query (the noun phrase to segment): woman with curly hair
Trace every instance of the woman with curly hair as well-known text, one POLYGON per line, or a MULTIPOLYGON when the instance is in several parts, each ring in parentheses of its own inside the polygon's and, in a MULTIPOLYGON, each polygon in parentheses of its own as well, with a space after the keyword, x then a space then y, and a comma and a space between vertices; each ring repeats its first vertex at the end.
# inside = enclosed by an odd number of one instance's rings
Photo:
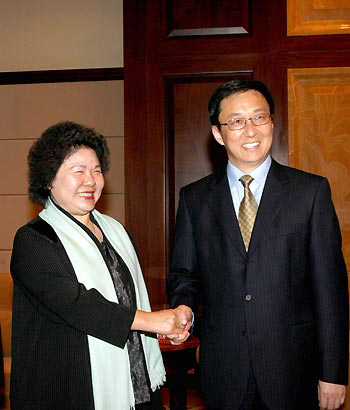
POLYGON ((166 379, 158 342, 154 334, 166 334, 171 338, 186 337, 188 329, 183 325, 176 310, 150 311, 147 293, 136 253, 128 234, 120 223, 94 209, 104 187, 104 177, 109 167, 109 151, 104 137, 89 128, 70 122, 62 122, 47 129, 31 148, 28 156, 29 174, 29 193, 31 200, 44 206, 38 217, 19 229, 15 237, 11 262, 11 272, 14 282, 11 392, 11 410, 101 410, 162 409, 159 387, 166 379))

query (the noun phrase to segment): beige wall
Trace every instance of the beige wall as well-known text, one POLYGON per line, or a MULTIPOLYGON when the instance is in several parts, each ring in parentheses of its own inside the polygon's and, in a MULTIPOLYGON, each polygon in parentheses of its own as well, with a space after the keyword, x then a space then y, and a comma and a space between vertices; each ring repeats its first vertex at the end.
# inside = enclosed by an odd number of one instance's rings
MULTIPOLYGON (((12 281, 9 272, 10 259, 14 234, 18 228, 36 215, 40 209, 29 202, 27 194, 27 171, 26 158, 30 146, 48 126, 63 120, 72 120, 92 127, 106 136, 111 153, 111 169, 106 179, 105 190, 98 204, 99 209, 124 222, 124 130, 123 81, 99 81, 44 84, 0 85, 0 172, 1 176, 0 197, 0 320, 5 372, 5 407, 9 408, 9 383, 11 364, 12 281)), ((0 45, 0 71, 5 72, 123 67, 123 0, 62 0, 58 2, 43 0, 0 0, 0 13, 1 40, 0 45)))
POLYGON ((111 153, 111 168, 106 180, 104 192, 99 201, 97 208, 124 223, 124 156, 123 81, 101 81, 99 82, 80 82, 49 84, 7 85, 0 86, 0 173, 1 177, 0 194, 0 224, 1 228, 0 243, 0 320, 5 373, 5 408, 9 409, 9 386, 11 363, 11 341, 12 297, 13 287, 10 275, 10 261, 14 234, 18 228, 37 215, 41 208, 30 203, 27 193, 27 169, 26 158, 31 145, 47 127, 62 120, 72 120, 92 127, 106 136, 111 153))
POLYGON ((116 67, 123 67, 123 0, 62 0, 58 1, 38 0, 0 0, 0 24, 1 30, 0 53, 0 71, 4 72, 13 71, 34 71, 41 70, 116 67))
MULTIPOLYGON (((0 208, 2 232, 0 239, 0 273, 8 272, 10 254, 14 231, 23 223, 32 217, 37 211, 29 204, 26 194, 27 189, 26 172, 26 157, 29 147, 45 128, 61 120, 70 119, 93 127, 108 137, 112 155, 112 166, 110 175, 107 179, 105 193, 101 201, 105 210, 122 221, 124 220, 124 168, 123 155, 124 151, 123 104, 123 81, 100 82, 40 84, 20 85, 0 85, 0 170, 2 177, 0 192, 0 208)), ((0 5, 0 21, 1 31, 0 54, 0 71, 4 72, 77 69, 82 68, 123 67, 123 0, 62 0, 58 3, 45 0, 1 0, 0 5)))
POLYGON ((123 81, 103 81, 99 82, 85 82, 50 84, 16 85, 0 86, 0 173, 2 177, 2 183, 0 187, 0 224, 1 228, 0 243, 0 273, 9 273, 9 262, 14 234, 19 227, 36 215, 38 209, 33 207, 28 200, 27 191, 27 170, 26 157, 30 146, 43 130, 54 123, 64 120, 76 121, 95 128, 107 137, 111 153, 111 170, 107 176, 105 190, 100 202, 100 209, 123 222, 124 218, 124 154, 123 101, 123 81))

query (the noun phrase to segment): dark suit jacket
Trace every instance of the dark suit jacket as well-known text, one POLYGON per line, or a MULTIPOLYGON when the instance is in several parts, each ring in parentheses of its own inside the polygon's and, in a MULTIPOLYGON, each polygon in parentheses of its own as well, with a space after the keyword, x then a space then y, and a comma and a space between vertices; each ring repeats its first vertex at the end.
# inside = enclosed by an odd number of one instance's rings
POLYGON ((348 298, 347 273, 341 249, 341 235, 331 196, 329 184, 325 178, 280 165, 272 161, 257 215, 248 253, 244 247, 232 201, 226 172, 215 173, 181 189, 177 219, 173 258, 167 288, 171 307, 183 304, 196 308, 200 298, 203 309, 200 366, 202 392, 206 405, 221 409, 238 409, 246 391, 250 360, 252 365, 260 394, 270 410, 309 410, 317 396, 317 380, 347 385, 348 359, 348 298))

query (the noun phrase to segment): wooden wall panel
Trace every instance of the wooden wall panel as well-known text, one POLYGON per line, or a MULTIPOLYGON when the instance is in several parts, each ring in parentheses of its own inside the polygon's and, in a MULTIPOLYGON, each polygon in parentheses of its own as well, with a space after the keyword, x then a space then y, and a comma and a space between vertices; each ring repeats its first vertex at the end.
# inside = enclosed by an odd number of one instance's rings
POLYGON ((333 198, 341 226, 343 238, 343 249, 348 269, 350 273, 350 142, 349 136, 350 124, 350 67, 332 68, 294 69, 288 70, 288 88, 289 134, 289 151, 290 165, 307 171, 325 176, 329 179, 331 185, 333 198))
MULTIPOLYGON (((274 141, 272 151, 274 158, 284 164, 288 164, 288 111, 287 68, 350 66, 350 35, 323 36, 320 42, 320 36, 287 36, 287 2, 276 0, 256 0, 230 3, 233 7, 239 3, 243 7, 231 11, 236 17, 227 22, 220 13, 220 6, 229 3, 205 1, 202 15, 197 2, 180 0, 124 0, 124 56, 125 112, 125 214, 126 225, 138 245, 143 269, 153 306, 166 304, 164 284, 167 273, 169 258, 169 241, 171 237, 179 187, 183 184, 200 176, 211 169, 206 150, 209 138, 207 124, 207 79, 200 86, 199 77, 220 76, 224 79, 225 75, 234 72, 244 72, 256 79, 264 81, 270 88, 276 104, 274 141), (205 33, 185 33, 169 36, 172 31, 217 28, 223 23, 227 28, 245 24, 247 7, 248 34, 212 35, 205 33), (185 150, 191 153, 196 159, 192 168, 188 156, 182 154, 185 150), (214 4, 212 21, 208 12, 210 3, 214 4), (159 280, 160 286, 151 286, 159 280)), ((326 3, 321 0, 315 0, 313 7, 320 9, 326 3)))
POLYGON ((216 168, 214 163, 213 152, 213 141, 217 145, 211 133, 211 127, 207 112, 207 103, 211 95, 214 91, 223 81, 219 81, 206 83, 203 78, 203 82, 187 83, 178 83, 174 85, 174 105, 173 110, 174 120, 174 149, 172 153, 174 157, 174 177, 175 181, 174 192, 174 199, 175 205, 177 205, 179 191, 182 186, 201 178, 212 172, 216 168), (191 139, 186 138, 191 134, 191 139))
POLYGON ((209 174, 225 165, 227 161, 226 151, 215 140, 212 135, 207 106, 210 97, 216 88, 224 82, 237 78, 244 78, 248 79, 252 77, 252 72, 232 72, 224 74, 215 72, 210 75, 199 75, 195 73, 185 76, 166 78, 167 86, 165 100, 173 102, 167 106, 166 113, 166 133, 165 137, 167 149, 167 181, 174 180, 174 185, 170 195, 175 207, 177 206, 180 188, 185 185, 209 174))
POLYGON ((237 78, 252 78, 252 72, 238 72, 227 73, 211 73, 211 75, 191 74, 184 76, 174 76, 166 78, 165 101, 167 101, 165 117, 166 127, 165 141, 166 153, 166 187, 165 192, 167 205, 165 209, 167 234, 165 238, 166 244, 166 263, 168 264, 172 252, 176 211, 179 198, 179 192, 182 186, 201 178, 226 165, 227 157, 225 149, 217 143, 212 135, 207 106, 210 97, 216 88, 224 82, 237 78))
POLYGON ((347 0, 288 0, 287 5, 288 21, 287 26, 288 36, 309 35, 342 34, 350 34, 350 2, 347 0))
POLYGON ((12 251, 8 250, 0 250, 0 275, 4 272, 10 272, 10 262, 12 251))
POLYGON ((11 348, 12 326, 12 311, 10 310, 0 309, 0 313, 1 333, 1 339, 4 357, 6 357, 10 356, 11 352, 11 348))
POLYGON ((118 220, 119 222, 124 223, 125 219, 124 214, 125 216, 125 197, 124 193, 107 194, 103 193, 100 198, 96 206, 96 209, 103 213, 104 213, 118 220))
MULTIPOLYGON (((275 99, 273 157, 281 163, 294 165, 307 170, 308 163, 298 163, 292 153, 302 154, 306 143, 316 151, 319 143, 311 138, 303 140, 304 135, 295 122, 288 127, 288 69, 314 68, 325 67, 325 73, 336 67, 350 67, 350 47, 349 0, 289 0, 287 17, 287 1, 273 0, 226 1, 144 0, 124 0, 125 160, 125 173, 126 225, 137 243, 152 305, 155 309, 166 305, 165 284, 170 254, 175 211, 180 186, 210 172, 212 165, 207 149, 210 139, 206 105, 211 86, 209 79, 211 75, 224 80, 226 74, 236 72, 244 73, 266 83, 275 99), (230 21, 222 19, 220 4, 242 5, 228 12, 235 13, 230 21), (215 33, 222 23, 222 28, 244 27, 246 34, 215 33), (206 8, 211 2, 217 6, 211 20, 206 8), (206 5, 202 16, 199 4, 206 5), (289 157, 288 148, 294 149, 289 157), (248 7, 246 15, 242 7, 248 7), (294 31, 300 26, 301 32, 294 31)), ((336 128, 335 133, 342 147, 328 139, 321 145, 323 163, 312 171, 329 176, 334 193, 338 214, 341 220, 343 235, 347 236, 350 207, 347 190, 349 170, 344 158, 350 156, 341 129, 336 128), (347 173, 346 181, 339 180, 339 167, 347 173)), ((327 110, 321 113, 327 115, 336 99, 329 94, 330 90, 324 85, 325 94, 317 96, 317 105, 309 92, 302 96, 311 107, 316 106, 327 110)), ((342 127, 342 107, 337 107, 336 127, 342 127)), ((342 102, 347 105, 347 90, 342 93, 342 102)), ((309 118, 308 128, 314 129, 313 119, 309 118)), ((350 399, 344 409, 350 410, 350 399)), ((344 250, 348 254, 348 238, 344 250)))
POLYGON ((124 192, 124 138, 120 136, 115 137, 106 137, 107 142, 110 152, 110 169, 108 173, 105 178, 105 186, 103 192, 106 194, 123 194, 124 192))

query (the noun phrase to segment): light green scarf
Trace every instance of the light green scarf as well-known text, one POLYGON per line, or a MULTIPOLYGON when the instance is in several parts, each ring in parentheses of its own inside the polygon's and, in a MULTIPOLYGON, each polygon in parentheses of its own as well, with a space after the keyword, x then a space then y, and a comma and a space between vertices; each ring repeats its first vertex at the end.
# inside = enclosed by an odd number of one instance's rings
MULTIPOLYGON (((95 288, 107 299, 112 302, 118 303, 116 294, 110 273, 98 248, 92 239, 80 226, 61 211, 48 199, 45 209, 40 213, 40 217, 52 226, 64 247, 72 264, 79 282, 85 285, 87 289, 95 288)), ((122 349, 89 335, 88 340, 92 373, 92 383, 95 406, 95 410, 128 410, 135 407, 135 402, 130 372, 130 367, 127 346, 122 349)), ((137 309, 150 312, 150 307, 146 288, 136 253, 128 235, 123 226, 115 220, 94 210, 93 215, 106 237, 125 262, 130 271, 134 282, 137 301, 137 309)), ((145 354, 147 368, 153 391, 165 382, 165 371, 157 339, 141 334, 141 338, 145 354)))

